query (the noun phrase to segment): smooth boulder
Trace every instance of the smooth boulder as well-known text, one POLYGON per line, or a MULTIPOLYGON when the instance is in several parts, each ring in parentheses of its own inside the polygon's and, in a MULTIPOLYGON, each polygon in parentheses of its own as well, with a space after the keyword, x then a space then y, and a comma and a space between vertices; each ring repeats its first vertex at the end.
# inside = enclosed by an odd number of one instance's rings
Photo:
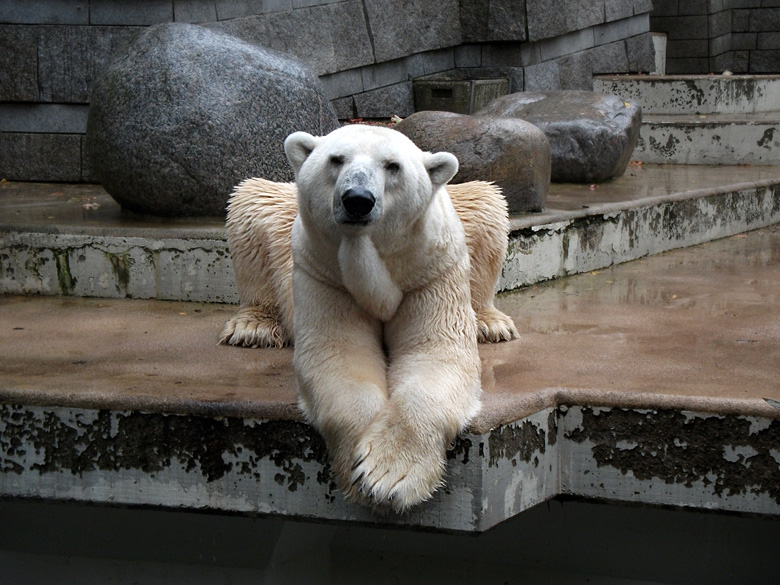
POLYGON ((92 169, 108 193, 127 210, 161 216, 222 216, 233 187, 248 177, 261 177, 279 182, 294 179, 282 148, 286 136, 300 129, 319 136, 338 127, 338 121, 316 77, 295 59, 242 41, 227 34, 194 25, 171 23, 150 27, 116 55, 94 84, 87 125, 87 149, 92 169))
POLYGON ((459 170, 452 182, 457 183, 479 180, 494 182, 501 188, 507 201, 510 213, 540 211, 544 206, 550 183, 550 147, 544 134, 534 125, 517 119, 480 117, 437 111, 421 111, 408 117, 396 126, 397 130, 405 134, 422 150, 434 152, 445 151, 453 153, 459 160, 459 170))
POLYGON ((551 181, 559 183, 597 183, 622 175, 627 167, 638 138, 641 122, 641 107, 613 95, 575 90, 545 92, 520 92, 498 98, 474 115, 482 116, 521 119, 533 124, 542 130, 549 140, 552 158, 551 181))

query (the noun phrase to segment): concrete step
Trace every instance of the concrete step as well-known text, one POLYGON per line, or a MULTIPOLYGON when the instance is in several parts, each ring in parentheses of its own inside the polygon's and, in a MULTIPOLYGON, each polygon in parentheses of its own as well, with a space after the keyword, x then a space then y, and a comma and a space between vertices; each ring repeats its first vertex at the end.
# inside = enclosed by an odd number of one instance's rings
POLYGON ((632 158, 647 163, 660 164, 775 165, 780 163, 780 76, 604 76, 594 79, 594 91, 614 94, 641 105, 643 120, 638 143, 632 158))
MULTIPOLYGON (((124 216, 116 203, 98 185, 55 185, 6 182, 0 185, 0 293, 236 303, 238 299, 222 220, 186 221, 146 221, 124 216)), ((545 212, 512 216, 509 251, 496 292, 508 291, 556 278, 589 271, 673 249, 693 245, 780 222, 780 167, 739 167, 655 165, 630 166, 625 175, 598 186, 552 184, 545 212)))
MULTIPOLYGON (((780 225, 501 296, 497 305, 513 317, 522 337, 509 343, 481 344, 483 409, 449 451, 446 484, 433 499, 401 516, 347 503, 334 485, 323 442, 297 411, 291 348, 266 350, 216 346, 216 336, 232 309, 223 305, 117 299, 85 299, 50 296, 0 296, 0 499, 20 499, 283 517, 468 532, 482 532, 556 496, 780 517, 780 360, 780 225)), ((697 209, 669 208, 667 213, 681 222, 697 209)), ((576 248, 594 244, 575 239, 576 248)))
POLYGON ((593 91, 617 95, 628 101, 638 103, 642 108, 643 114, 683 115, 690 114, 759 114, 780 111, 780 75, 732 75, 666 76, 628 75, 624 76, 599 76, 593 79, 593 91))
POLYGON ((660 164, 751 165, 780 165, 780 112, 752 114, 684 114, 680 115, 658 114, 644 114, 638 142, 632 157, 645 163, 660 164))

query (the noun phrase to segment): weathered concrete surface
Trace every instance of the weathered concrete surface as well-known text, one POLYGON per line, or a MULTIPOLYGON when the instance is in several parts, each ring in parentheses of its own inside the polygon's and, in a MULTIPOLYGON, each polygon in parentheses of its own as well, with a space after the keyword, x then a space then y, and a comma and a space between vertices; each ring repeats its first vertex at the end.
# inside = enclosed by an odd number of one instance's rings
MULTIPOLYGON (((214 220, 146 221, 120 213, 119 206, 97 186, 5 183, 0 184, 0 292, 15 294, 54 294, 116 298, 150 298, 204 302, 237 302, 232 265, 227 249, 223 222, 214 220)), ((545 212, 512 216, 510 251, 498 289, 505 291, 566 275, 580 273, 674 248, 687 246, 780 222, 779 198, 780 166, 748 167, 631 165, 623 176, 597 186, 566 184, 551 184, 545 212)))
POLYGON ((604 76, 593 79, 594 91, 617 95, 642 106, 642 126, 633 157, 649 164, 780 165, 780 75, 701 75, 697 76, 604 76))
POLYGON ((655 114, 678 115, 711 114, 752 114, 776 112, 780 109, 780 75, 679 75, 659 76, 617 75, 594 77, 593 88, 595 92, 618 95, 641 106, 643 117, 655 114))
POLYGON ((763 165, 780 165, 780 112, 772 114, 741 115, 723 114, 691 115, 645 115, 633 157, 648 164, 763 165))
POLYGON ((513 342, 482 347, 484 410, 452 448, 446 487, 430 502, 399 518, 346 504, 332 484, 321 440, 301 419, 295 403, 290 350, 249 350, 215 345, 217 333, 232 309, 221 305, 151 301, 1 296, 0 302, 0 495, 225 511, 405 525, 460 531, 481 531, 557 494, 612 500, 772 515, 780 515, 780 238, 780 225, 500 296, 498 305, 513 316, 523 337, 513 342))

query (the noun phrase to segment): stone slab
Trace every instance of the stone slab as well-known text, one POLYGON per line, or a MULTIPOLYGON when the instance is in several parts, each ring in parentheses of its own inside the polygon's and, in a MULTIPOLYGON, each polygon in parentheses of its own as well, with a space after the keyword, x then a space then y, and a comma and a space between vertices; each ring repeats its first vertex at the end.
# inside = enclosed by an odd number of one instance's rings
POLYGON ((648 163, 662 164, 747 165, 780 165, 780 112, 771 114, 737 115, 721 114, 665 116, 661 115, 648 115, 644 116, 633 158, 648 163))
POLYGON ((779 517, 780 509, 780 389, 777 385, 780 344, 780 228, 776 227, 501 296, 497 304, 512 316, 523 334, 518 341, 482 347, 484 409, 450 452, 447 482, 433 500, 400 517, 346 504, 331 483, 321 438, 303 423, 296 408, 290 350, 251 350, 213 345, 216 335, 232 308, 219 305, 41 297, 0 297, 0 397, 0 496, 266 515, 480 533, 536 504, 558 495, 779 517))
POLYGON ((780 75, 708 75, 622 76, 598 76, 593 81, 593 91, 616 95, 640 105, 644 115, 661 114, 665 115, 748 114, 775 112, 780 110, 780 75))
MULTIPOLYGON (((124 299, 143 289, 144 297, 232 303, 237 302, 232 265, 226 254, 224 225, 218 220, 150 221, 122 214, 117 204, 98 186, 6 183, 0 187, 0 249, 2 265, 0 293, 75 294, 80 290, 124 299), (113 266, 124 257, 136 259, 121 280, 113 266), (69 259, 60 280, 53 258, 69 259), (77 261, 81 255, 95 259, 100 271, 89 263, 77 261), (45 277, 40 267, 50 270, 45 277)), ((544 212, 512 216, 509 253, 497 290, 506 291, 573 274, 586 272, 679 247, 683 247, 780 222, 780 168, 773 166, 754 167, 632 165, 623 176, 598 186, 551 184, 544 212)))

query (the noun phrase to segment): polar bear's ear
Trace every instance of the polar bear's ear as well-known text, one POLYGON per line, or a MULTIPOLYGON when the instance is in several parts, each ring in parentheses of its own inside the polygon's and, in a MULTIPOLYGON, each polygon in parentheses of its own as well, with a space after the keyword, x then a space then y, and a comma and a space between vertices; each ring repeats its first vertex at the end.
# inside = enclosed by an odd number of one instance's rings
POLYGON ((284 146, 286 156, 296 175, 305 161, 314 149, 319 141, 319 139, 305 132, 300 131, 289 135, 285 141, 284 146))
POLYGON ((458 171, 459 164, 457 159, 453 154, 446 152, 441 152, 433 154, 427 153, 424 161, 424 165, 429 175, 431 181, 435 190, 450 181, 458 171))

